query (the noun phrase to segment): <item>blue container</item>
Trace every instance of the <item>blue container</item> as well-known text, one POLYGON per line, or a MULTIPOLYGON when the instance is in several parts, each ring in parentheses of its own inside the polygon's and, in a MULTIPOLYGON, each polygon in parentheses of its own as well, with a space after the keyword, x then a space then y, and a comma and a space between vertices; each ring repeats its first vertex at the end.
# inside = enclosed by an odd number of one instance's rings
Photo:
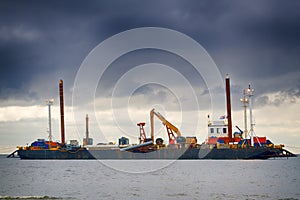
POLYGON ((217 142, 223 144, 225 143, 224 140, 219 139, 217 142))

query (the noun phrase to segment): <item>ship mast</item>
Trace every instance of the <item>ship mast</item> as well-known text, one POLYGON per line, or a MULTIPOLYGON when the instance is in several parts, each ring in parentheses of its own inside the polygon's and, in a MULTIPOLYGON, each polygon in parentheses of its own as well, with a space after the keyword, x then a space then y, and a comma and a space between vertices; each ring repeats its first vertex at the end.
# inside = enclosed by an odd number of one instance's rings
POLYGON ((54 99, 50 99, 46 100, 46 105, 48 105, 48 113, 49 127, 49 134, 48 138, 49 136, 49 140, 51 143, 52 139, 52 134, 51 119, 51 106, 53 105, 54 101, 54 99))
POLYGON ((250 132, 251 146, 254 146, 253 136, 254 130, 253 116, 252 113, 252 98, 254 91, 255 90, 250 87, 250 83, 249 86, 247 90, 246 91, 246 96, 247 96, 249 100, 249 104, 250 120, 250 132))
POLYGON ((247 125, 247 115, 248 99, 246 97, 246 92, 247 91, 243 90, 243 98, 240 99, 241 102, 243 107, 244 107, 244 138, 247 138, 247 132, 248 134, 247 125))

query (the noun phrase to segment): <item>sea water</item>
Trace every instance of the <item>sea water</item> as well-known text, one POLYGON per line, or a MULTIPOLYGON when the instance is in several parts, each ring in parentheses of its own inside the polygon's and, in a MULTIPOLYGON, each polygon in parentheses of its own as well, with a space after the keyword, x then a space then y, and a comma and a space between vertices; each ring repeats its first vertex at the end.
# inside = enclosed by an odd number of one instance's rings
POLYGON ((273 199, 300 199, 300 157, 276 160, 179 160, 175 161, 157 160, 114 160, 110 161, 88 160, 22 160, 15 158, 8 158, 0 155, 0 198, 42 198, 49 199, 53 198, 66 199, 273 199))

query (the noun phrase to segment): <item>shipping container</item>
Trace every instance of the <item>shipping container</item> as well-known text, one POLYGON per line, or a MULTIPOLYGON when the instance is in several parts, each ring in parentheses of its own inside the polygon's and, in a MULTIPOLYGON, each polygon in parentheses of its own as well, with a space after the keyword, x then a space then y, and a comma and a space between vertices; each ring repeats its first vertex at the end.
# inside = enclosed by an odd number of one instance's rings
POLYGON ((194 144, 197 143, 197 138, 195 137, 186 137, 186 143, 190 144, 194 144))
POLYGON ((53 147, 56 147, 58 145, 57 142, 50 141, 52 142, 48 141, 47 140, 46 145, 53 147))
POLYGON ((235 142, 239 143, 241 140, 241 138, 234 138, 234 142, 235 142))
POLYGON ((208 140, 208 144, 216 144, 218 141, 218 137, 209 137, 208 140))
POLYGON ((228 144, 229 142, 229 137, 219 137, 218 142, 219 143, 228 144))
POLYGON ((266 144, 267 143, 266 137, 254 137, 253 139, 254 139, 254 143, 259 143, 260 142, 261 144, 266 144), (258 142, 258 141, 260 141, 258 142))
POLYGON ((179 143, 186 143, 186 138, 181 136, 182 137, 176 137, 176 142, 179 143))

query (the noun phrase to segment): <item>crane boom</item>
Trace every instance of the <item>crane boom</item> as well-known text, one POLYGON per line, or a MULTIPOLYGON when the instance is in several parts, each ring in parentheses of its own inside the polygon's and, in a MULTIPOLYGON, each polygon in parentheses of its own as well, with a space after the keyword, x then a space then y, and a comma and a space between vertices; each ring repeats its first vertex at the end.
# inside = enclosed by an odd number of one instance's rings
POLYGON ((166 126, 168 133, 170 143, 171 141, 171 140, 175 139, 175 137, 172 131, 173 131, 178 135, 176 136, 181 137, 181 133, 177 127, 172 124, 172 123, 167 120, 158 112, 156 112, 154 108, 150 111, 150 115, 151 131, 151 138, 154 143, 154 116, 156 116, 160 121, 161 119, 162 123, 166 126))
POLYGON ((140 132, 140 134, 139 141, 141 145, 143 143, 146 142, 146 140, 147 140, 145 131, 143 127, 145 126, 145 122, 141 122, 136 125, 139 126, 140 132))

